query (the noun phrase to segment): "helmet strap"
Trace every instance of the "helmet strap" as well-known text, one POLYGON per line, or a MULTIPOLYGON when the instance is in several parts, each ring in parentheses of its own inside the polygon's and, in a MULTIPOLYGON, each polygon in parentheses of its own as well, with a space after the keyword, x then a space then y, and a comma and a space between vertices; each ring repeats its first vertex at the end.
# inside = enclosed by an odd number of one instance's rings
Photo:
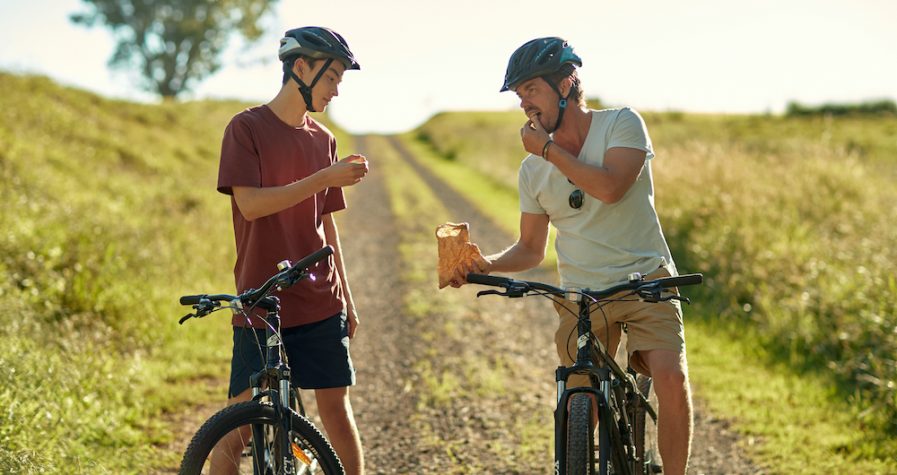
POLYGON ((546 79, 546 80, 552 88, 557 93, 560 98, 558 104, 559 110, 557 119, 553 128, 550 132, 554 132, 558 130, 562 122, 563 117, 568 104, 567 98, 570 95, 564 96, 562 95, 558 86, 552 83, 546 79))
POLYGON ((313 104, 312 90, 317 83, 332 63, 334 58, 327 58, 324 64, 312 81, 310 85, 306 85, 293 71, 290 67, 289 73, 292 78, 298 85, 298 89, 306 105, 307 112, 317 112, 313 104))

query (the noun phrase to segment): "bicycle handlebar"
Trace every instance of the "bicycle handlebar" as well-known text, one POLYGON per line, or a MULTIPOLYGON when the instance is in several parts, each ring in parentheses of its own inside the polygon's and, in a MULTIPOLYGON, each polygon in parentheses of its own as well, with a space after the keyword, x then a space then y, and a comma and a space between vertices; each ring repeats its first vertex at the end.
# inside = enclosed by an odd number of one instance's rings
MULTIPOLYGON (((601 290, 580 289, 574 292, 590 297, 596 300, 605 298, 622 291, 630 290, 640 294, 645 294, 669 288, 700 284, 703 282, 703 274, 696 273, 676 276, 665 277, 647 281, 640 275, 633 277, 629 282, 617 285, 601 290)), ((521 297, 526 294, 535 291, 562 296, 568 293, 567 290, 544 283, 512 279, 505 277, 471 273, 466 276, 469 283, 505 288, 506 292, 502 295, 513 297, 521 297)))
POLYGON ((245 306, 252 306, 268 295, 271 289, 276 286, 280 290, 290 287, 307 276, 306 272, 308 268, 333 254, 333 248, 328 245, 304 257, 294 264, 272 276, 259 289, 248 289, 239 295, 221 294, 210 294, 188 295, 180 297, 179 301, 180 305, 192 305, 197 311, 196 315, 190 314, 181 319, 180 323, 193 316, 201 317, 209 313, 223 301, 233 302, 238 300, 245 306))

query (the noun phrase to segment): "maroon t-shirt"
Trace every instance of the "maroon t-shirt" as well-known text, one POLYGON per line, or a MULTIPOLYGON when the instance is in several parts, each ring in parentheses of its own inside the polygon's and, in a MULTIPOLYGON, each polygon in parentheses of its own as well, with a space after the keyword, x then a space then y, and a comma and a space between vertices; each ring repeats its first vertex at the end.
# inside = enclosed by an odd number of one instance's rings
MULTIPOLYGON (((267 105, 249 108, 235 116, 227 127, 223 138, 217 191, 231 196, 231 200, 237 255, 234 271, 238 292, 259 287, 277 271, 276 264, 285 259, 296 261, 326 245, 321 216, 346 208, 341 188, 328 188, 294 206, 271 215, 248 222, 242 215, 233 197, 232 187, 273 187, 286 185, 309 176, 337 161, 335 140, 329 130, 308 116, 303 127, 293 127, 280 120, 267 105)), ((275 295, 280 298, 282 327, 287 328, 323 320, 340 312, 344 307, 340 280, 332 256, 311 269, 311 277, 275 295)), ((233 325, 247 326, 245 317, 235 315, 233 325)), ((264 325, 259 318, 252 318, 252 326, 263 329, 264 325)), ((255 315, 264 315, 260 310, 255 315)))

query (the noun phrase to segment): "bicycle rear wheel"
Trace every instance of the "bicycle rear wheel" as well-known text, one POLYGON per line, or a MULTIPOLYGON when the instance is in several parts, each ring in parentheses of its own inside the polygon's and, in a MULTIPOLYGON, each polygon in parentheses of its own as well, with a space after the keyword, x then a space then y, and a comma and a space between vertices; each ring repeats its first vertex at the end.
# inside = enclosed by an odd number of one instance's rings
POLYGON ((570 409, 568 415, 567 426, 566 475, 590 475, 594 473, 594 432, 592 426, 592 400, 587 394, 577 393, 570 396, 570 409))
MULTIPOLYGON (((185 453, 179 473, 183 475, 193 475, 215 473, 244 474, 279 474, 284 464, 276 441, 281 429, 272 404, 249 401, 228 406, 210 418, 194 436, 185 453)), ((344 473, 342 466, 332 448, 321 433, 305 418, 291 412, 291 431, 289 435, 292 455, 286 459, 295 466, 294 473, 302 475, 318 474, 331 475, 340 475, 344 473)))
MULTIPOLYGON (((639 397, 631 405, 632 412, 631 419, 633 423, 633 436, 636 452, 636 460, 633 474, 653 474, 662 473, 662 463, 660 457, 657 439, 657 427, 655 417, 649 414, 645 405, 639 397)), ((636 379, 638 390, 645 397, 652 408, 657 408, 657 400, 650 377, 639 374, 636 379)))

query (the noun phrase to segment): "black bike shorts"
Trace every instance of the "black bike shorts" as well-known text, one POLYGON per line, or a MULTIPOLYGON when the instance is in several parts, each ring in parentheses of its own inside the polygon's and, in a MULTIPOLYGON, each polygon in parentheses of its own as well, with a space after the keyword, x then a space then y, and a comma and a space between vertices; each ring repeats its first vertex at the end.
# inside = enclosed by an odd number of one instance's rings
MULTIPOLYGON (((355 371, 350 357, 347 316, 343 311, 333 316, 321 321, 295 327, 282 329, 282 333, 293 386, 304 389, 321 389, 351 386, 355 384, 355 371)), ((260 344, 265 342, 265 330, 242 327, 234 327, 233 346, 229 398, 239 395, 250 387, 250 377, 264 366, 265 350, 260 344)))

